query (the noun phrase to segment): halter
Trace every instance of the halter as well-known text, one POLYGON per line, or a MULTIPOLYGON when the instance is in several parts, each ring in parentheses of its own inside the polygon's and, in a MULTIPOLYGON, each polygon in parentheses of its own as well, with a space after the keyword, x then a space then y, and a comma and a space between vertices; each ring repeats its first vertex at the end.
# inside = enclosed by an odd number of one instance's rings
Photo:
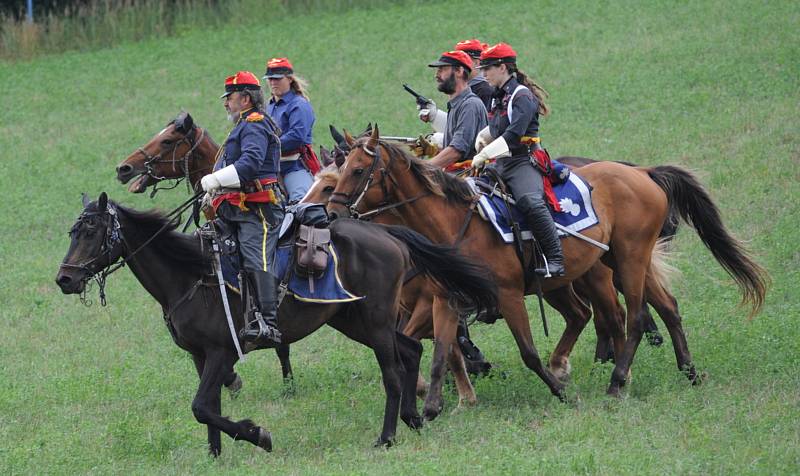
POLYGON ((189 134, 185 135, 176 143, 172 149, 172 159, 164 159, 161 153, 154 155, 149 154, 141 147, 137 149, 146 159, 144 164, 145 172, 141 174, 156 180, 150 195, 152 199, 159 190, 170 190, 176 188, 185 178, 187 186, 187 190, 191 193, 190 182, 189 160, 196 149, 203 139, 205 134, 205 130, 198 127, 193 127, 189 134), (173 180, 172 178, 156 175, 154 165, 165 163, 171 163, 174 172, 178 172, 177 163, 181 164, 182 177, 175 179, 175 184, 169 187, 158 188, 158 183, 168 180, 173 180), (190 148, 182 157, 176 158, 177 149, 181 143, 186 143, 190 148), (195 140, 192 137, 197 129, 200 129, 200 137, 195 140))
MULTIPOLYGON (((83 270, 88 274, 81 280, 85 283, 93 279, 98 284, 101 306, 106 306, 106 301, 104 289, 107 276, 125 266, 135 255, 149 244, 164 231, 175 223, 180 221, 180 214, 187 209, 205 192, 195 193, 191 198, 169 213, 165 217, 170 219, 148 239, 137 248, 129 253, 125 253, 125 249, 130 249, 130 247, 122 234, 122 228, 118 218, 119 214, 113 203, 108 203, 104 212, 89 212, 85 210, 80 214, 75 224, 69 232, 70 236, 79 230, 81 224, 87 224, 92 217, 98 216, 102 217, 105 225, 105 234, 100 251, 96 256, 82 263, 75 264, 62 262, 61 267, 83 270), (127 254, 119 263, 113 264, 112 252, 119 243, 124 247, 119 256, 127 254), (107 263, 100 269, 92 269, 92 265, 104 255, 107 263)), ((82 303, 88 306, 92 303, 86 299, 86 292, 88 288, 85 287, 80 298, 82 303)))
POLYGON ((381 142, 379 140, 377 146, 374 150, 370 149, 366 143, 360 146, 367 155, 374 158, 370 165, 368 173, 366 177, 362 179, 363 183, 363 188, 361 184, 353 189, 358 191, 361 186, 361 193, 353 200, 351 197, 353 193, 338 192, 334 191, 330 197, 329 202, 337 203, 346 207, 353 218, 366 220, 386 211, 399 207, 417 200, 431 193, 426 191, 426 192, 417 196, 395 203, 389 203, 389 193, 386 184, 387 178, 391 180, 394 185, 398 186, 397 182, 391 174, 391 167, 395 157, 390 153, 390 159, 386 166, 380 168, 381 179, 380 182, 373 183, 373 176, 378 163, 381 162, 380 151, 381 142), (369 189, 375 185, 381 185, 383 197, 377 208, 363 213, 358 212, 357 208, 369 189))

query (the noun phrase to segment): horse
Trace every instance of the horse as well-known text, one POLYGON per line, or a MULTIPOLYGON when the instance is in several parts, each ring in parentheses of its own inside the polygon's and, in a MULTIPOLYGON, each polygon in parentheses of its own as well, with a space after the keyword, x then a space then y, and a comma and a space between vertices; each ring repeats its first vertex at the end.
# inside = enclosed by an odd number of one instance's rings
MULTIPOLYGON (((190 191, 198 191, 201 178, 212 171, 219 148, 206 129, 198 126, 188 112, 182 111, 159 132, 154 135, 148 142, 134 151, 116 167, 117 179, 123 184, 133 181, 127 189, 133 193, 144 193, 148 187, 154 187, 151 196, 155 194, 159 183, 165 180, 176 180, 175 185, 168 188, 174 188, 184 179, 190 191)), ((290 347, 283 344, 274 348, 280 362, 283 379, 287 383, 293 381, 293 373, 290 360, 290 347)), ((240 376, 234 374, 226 379, 226 387, 234 394, 240 390, 242 385, 240 376)))
MULTIPOLYGON (((213 168, 215 157, 219 148, 207 131, 196 124, 189 113, 181 112, 143 146, 138 148, 116 167, 119 182, 126 183, 135 179, 129 188, 132 193, 140 193, 164 180, 180 180, 185 178, 194 190, 201 177, 213 168)), ((403 286, 403 308, 407 309, 405 322, 403 326, 406 334, 416 339, 433 335, 433 321, 421 319, 417 316, 429 315, 432 301, 432 292, 428 283, 422 276, 411 280, 403 286), (427 295, 427 300, 418 300, 421 294, 427 295)), ((476 403, 476 398, 459 349, 455 349, 449 361, 459 395, 459 405, 476 403)), ((280 360, 284 380, 291 380, 292 376, 288 344, 274 348, 280 360)), ((234 393, 242 386, 240 377, 235 373, 225 379, 226 387, 234 393)), ((424 380, 420 376, 416 393, 421 397, 431 395, 424 380)), ((321 149, 323 160, 330 155, 321 149)), ((434 406, 441 406, 441 396, 439 398, 434 406)))
MULTIPOLYGON (((667 326, 673 341, 678 367, 695 384, 700 380, 691 359, 676 302, 651 262, 654 247, 670 208, 677 210, 682 219, 694 227, 703 242, 740 288, 743 304, 751 304, 751 317, 759 311, 763 303, 769 278, 765 270, 756 263, 742 244, 732 237, 723 224, 717 207, 700 183, 685 170, 673 166, 633 167, 613 162, 597 162, 573 171, 593 186, 593 203, 600 222, 582 233, 610 247, 609 252, 572 237, 562 240, 567 266, 567 276, 543 280, 541 286, 549 301, 566 319, 567 327, 550 359, 550 367, 568 373, 570 351, 590 316, 588 308, 575 294, 571 283, 588 272, 587 286, 594 309, 604 315, 613 315, 618 304, 612 282, 612 268, 620 277, 627 314, 627 337, 619 322, 612 322, 612 337, 615 349, 615 365, 607 393, 617 397, 625 383, 643 332, 639 316, 645 298, 653 305, 667 326), (593 266, 600 260, 607 266, 593 266), (624 213, 614 206, 624 205, 624 213)), ((481 259, 494 271, 500 291, 500 310, 519 347, 523 360, 556 394, 558 384, 552 373, 542 365, 531 336, 524 296, 535 291, 535 281, 526 283, 523 275, 532 255, 530 249, 522 263, 512 245, 504 244, 486 221, 472 219, 475 195, 466 182, 433 168, 413 157, 396 145, 381 140, 376 126, 370 136, 356 140, 348 135, 346 139, 351 149, 341 169, 341 176, 328 204, 329 213, 333 218, 390 209, 399 214, 405 224, 439 243, 450 243, 465 230, 458 247, 465 255, 481 259)), ((436 345, 452 345, 437 339, 436 345)), ((440 358, 444 353, 434 352, 434 359, 440 358)))
MULTIPOLYGON (((64 294, 82 294, 85 290, 86 282, 97 275, 103 283, 111 266, 120 260, 129 267, 141 284, 162 305, 165 321, 175 343, 192 355, 201 382, 191 406, 198 423, 207 425, 209 451, 214 457, 221 453, 221 431, 235 439, 243 439, 268 451, 272 449, 272 435, 249 419, 233 421, 221 415, 220 391, 224 379, 232 374, 238 355, 226 322, 221 295, 216 286, 206 285, 205 279, 210 273, 211 257, 208 245, 201 243, 197 234, 188 235, 175 231, 177 224, 158 212, 140 212, 118 205, 102 193, 97 201, 85 204, 82 212, 70 231, 70 244, 55 281, 64 294)), ((381 370, 386 397, 383 427, 375 446, 391 446, 396 432, 398 411, 403 422, 412 429, 420 429, 423 420, 417 412, 415 390, 422 345, 395 330, 402 284, 407 272, 413 268, 437 282, 437 296, 456 306, 492 307, 496 305, 496 288, 487 269, 459 255, 454 248, 432 244, 419 234, 405 228, 368 224, 353 220, 340 220, 330 226, 331 238, 338 256, 338 276, 347 290, 364 298, 355 301, 327 304, 304 302, 288 294, 279 307, 278 325, 285 342, 291 343, 303 338, 327 324, 354 340, 372 348, 381 370)), ((231 302, 235 333, 244 326, 239 296, 232 295, 231 302)))

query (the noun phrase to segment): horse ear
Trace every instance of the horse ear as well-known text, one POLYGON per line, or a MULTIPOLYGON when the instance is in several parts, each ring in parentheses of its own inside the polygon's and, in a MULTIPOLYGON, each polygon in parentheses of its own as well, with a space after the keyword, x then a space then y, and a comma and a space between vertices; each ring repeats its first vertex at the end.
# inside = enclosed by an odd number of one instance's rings
POLYGON ((347 146, 351 147, 355 144, 355 140, 345 128, 344 133, 344 139, 347 145, 347 146))
POLYGON ((337 147, 334 150, 334 161, 337 167, 340 168, 342 167, 346 159, 347 155, 341 148, 337 147))
POLYGON ((88 205, 89 205, 91 201, 88 195, 84 192, 82 192, 81 196, 82 200, 82 204, 85 209, 88 205))
POLYGON ((369 122, 362 135, 367 135, 372 133, 373 127, 371 122, 369 122))
POLYGON ((108 202, 108 198, 106 192, 102 192, 99 197, 97 202, 98 206, 98 212, 102 212, 101 213, 106 211, 108 202))
POLYGON ((330 132, 333 139, 338 146, 342 146, 345 142, 345 138, 333 125, 329 125, 330 132))
POLYGON ((332 156, 331 158, 330 152, 321 145, 320 146, 320 155, 322 164, 326 167, 330 165, 333 161, 332 156))
POLYGON ((189 113, 184 111, 181 111, 174 121, 175 130, 183 134, 188 134, 191 130, 193 126, 193 120, 189 113))
POLYGON ((372 129, 370 137, 369 142, 370 147, 374 148, 377 147, 379 139, 379 129, 377 123, 376 123, 373 129, 372 129))

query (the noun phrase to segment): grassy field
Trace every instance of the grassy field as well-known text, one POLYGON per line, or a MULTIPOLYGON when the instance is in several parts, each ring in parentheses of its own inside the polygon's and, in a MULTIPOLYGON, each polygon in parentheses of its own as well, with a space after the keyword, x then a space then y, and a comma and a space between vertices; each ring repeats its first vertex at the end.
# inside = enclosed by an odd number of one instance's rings
MULTIPOLYGON (((484 14, 486 3, 449 1, 423 6, 308 16, 271 26, 188 32, 179 38, 130 44, 91 53, 69 53, 11 65, 1 63, 0 142, 4 155, 0 186, 7 193, 0 221, 0 316, 0 474, 250 474, 525 474, 538 473, 667 474, 797 474, 800 469, 800 292, 800 239, 797 234, 800 196, 800 5, 790 2, 709 1, 705 2, 503 2, 484 14), (216 461, 206 455, 206 429, 194 421, 190 406, 198 382, 189 356, 172 344, 157 305, 126 270, 116 274, 108 282, 108 306, 84 307, 75 296, 63 296, 52 280, 69 243, 65 234, 80 210, 80 192, 106 192, 126 205, 167 209, 185 199, 185 191, 162 192, 154 200, 129 194, 114 180, 114 166, 184 108, 219 141, 229 128, 219 99, 224 77, 242 68, 261 73, 268 56, 288 55, 310 84, 317 115, 316 142, 329 145, 328 123, 359 130, 372 120, 388 135, 413 135, 427 130, 416 119, 413 101, 399 86, 405 81, 444 104, 426 64, 459 40, 475 36, 489 42, 508 41, 519 51, 520 67, 550 91, 553 115, 542 123, 542 134, 551 153, 685 166, 698 173, 718 203, 729 228, 746 242, 774 278, 763 312, 751 321, 739 307, 735 286, 687 226, 675 241, 673 263, 682 273, 674 283, 694 359, 709 378, 694 389, 676 369, 669 341, 659 348, 641 346, 625 398, 613 401, 604 395, 612 367, 592 363, 595 338, 588 328, 572 356, 571 404, 560 404, 522 363, 505 324, 473 327, 474 339, 498 370, 475 383, 480 405, 451 415, 457 397, 448 390, 445 413, 417 434, 400 426, 396 446, 386 452, 369 447, 380 429, 384 396, 373 353, 327 328, 292 348, 297 380, 293 393, 283 387, 274 353, 255 354, 237 368, 246 384, 238 400, 223 399, 223 413, 237 419, 249 417, 272 431, 276 449, 270 455, 245 443, 223 440, 223 455, 216 461)), ((541 354, 549 355, 564 324, 550 311, 551 338, 545 338, 533 311, 532 326, 541 354)))

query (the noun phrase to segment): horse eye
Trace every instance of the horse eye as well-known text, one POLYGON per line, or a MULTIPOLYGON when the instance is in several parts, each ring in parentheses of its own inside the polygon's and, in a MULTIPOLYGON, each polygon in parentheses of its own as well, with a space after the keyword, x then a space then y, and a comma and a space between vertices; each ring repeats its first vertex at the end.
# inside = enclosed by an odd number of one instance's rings
POLYGON ((169 140, 163 140, 162 143, 163 146, 171 146, 174 142, 175 141, 169 140))
POLYGON ((334 191, 335 187, 329 185, 329 186, 324 187, 323 192, 327 193, 331 193, 334 191))
POLYGON ((354 175, 359 176, 363 174, 364 173, 364 169, 362 168, 356 168, 358 169, 354 169, 353 173, 354 175))

